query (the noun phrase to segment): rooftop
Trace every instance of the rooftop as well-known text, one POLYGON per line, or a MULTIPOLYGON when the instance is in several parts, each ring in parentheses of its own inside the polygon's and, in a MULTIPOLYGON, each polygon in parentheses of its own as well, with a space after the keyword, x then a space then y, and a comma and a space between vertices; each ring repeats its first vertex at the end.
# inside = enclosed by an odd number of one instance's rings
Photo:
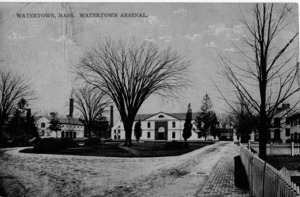
MULTIPOLYGON (((172 113, 158 112, 160 113, 144 114, 137 114, 135 118, 136 122, 137 120, 141 120, 142 121, 147 119, 158 114, 163 114, 168 115, 175 118, 179 120, 185 120, 186 116, 186 113, 172 113)), ((192 113, 192 119, 195 120, 197 116, 198 113, 192 113)))
MULTIPOLYGON (((60 123, 62 124, 77 125, 83 125, 83 123, 78 119, 74 118, 62 117, 58 117, 60 123)), ((39 118, 44 117, 48 119, 49 120, 51 120, 51 117, 49 116, 38 116, 36 120, 41 119, 39 118)))

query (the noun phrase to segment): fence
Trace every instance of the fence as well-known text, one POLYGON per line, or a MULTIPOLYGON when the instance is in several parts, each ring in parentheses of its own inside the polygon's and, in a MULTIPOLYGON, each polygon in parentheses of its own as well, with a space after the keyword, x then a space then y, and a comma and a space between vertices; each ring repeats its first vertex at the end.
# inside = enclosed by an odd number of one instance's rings
POLYGON ((286 173, 282 173, 264 161, 259 158, 257 154, 253 154, 251 151, 241 144, 240 154, 242 162, 245 168, 246 173, 248 178, 250 191, 251 195, 255 197, 300 197, 299 187, 295 183, 291 182, 290 177, 284 175, 286 173))
MULTIPOLYGON (((292 142, 293 143, 287 144, 267 144, 266 151, 268 156, 269 155, 289 155, 293 156, 296 155, 300 155, 300 144, 292 142)), ((258 152, 259 148, 259 146, 258 142, 253 142, 249 141, 248 144, 249 148, 250 147, 257 152, 258 152)))

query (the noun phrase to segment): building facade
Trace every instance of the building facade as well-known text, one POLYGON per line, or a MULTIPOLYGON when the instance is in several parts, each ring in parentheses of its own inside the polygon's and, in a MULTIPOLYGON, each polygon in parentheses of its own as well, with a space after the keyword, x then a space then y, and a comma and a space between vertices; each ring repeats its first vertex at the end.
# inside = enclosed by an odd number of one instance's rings
POLYGON ((47 116, 40 116, 36 121, 36 125, 38 129, 39 136, 42 138, 83 138, 84 136, 84 126, 82 122, 81 122, 77 119, 69 117, 65 118, 58 118, 59 122, 60 122, 61 130, 56 132, 49 129, 51 117, 47 116))
POLYGON ((293 117, 294 117, 293 112, 294 111, 290 109, 290 105, 288 104, 282 104, 282 107, 276 109, 276 111, 274 117, 272 118, 270 131, 269 136, 269 140, 270 142, 281 143, 286 143, 291 141, 291 127, 295 127, 292 125, 291 125, 289 120, 293 117))
POLYGON ((286 134, 286 135, 290 136, 289 139, 290 139, 289 141, 293 142, 300 143, 300 112, 298 112, 291 115, 287 118, 287 125, 289 126, 287 131, 286 134))
MULTIPOLYGON (((176 140, 184 140, 182 136, 182 132, 183 132, 186 115, 186 113, 170 113, 160 112, 155 114, 140 114, 136 116, 133 126, 132 131, 132 140, 135 140, 134 131, 134 127, 137 121, 141 120, 142 135, 140 140, 165 140, 169 141, 176 140)), ((120 121, 111 129, 111 138, 114 140, 125 140, 125 132, 124 127, 122 121, 120 121)), ((192 133, 191 137, 187 140, 203 140, 204 138, 200 136, 199 131, 197 128, 194 120, 196 119, 197 113, 192 113, 192 125, 193 123, 192 133)), ((209 135, 208 139, 211 137, 209 135)))

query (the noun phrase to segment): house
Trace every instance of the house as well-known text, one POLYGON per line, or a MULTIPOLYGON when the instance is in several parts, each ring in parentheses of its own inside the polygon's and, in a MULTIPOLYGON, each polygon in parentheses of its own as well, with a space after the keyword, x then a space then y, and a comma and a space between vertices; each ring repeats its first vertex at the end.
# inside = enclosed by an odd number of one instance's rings
MULTIPOLYGON (((42 138, 51 138, 49 137, 58 138, 83 138, 84 136, 84 126, 82 122, 77 119, 70 117, 64 118, 58 117, 61 126, 61 130, 56 133, 55 131, 51 131, 49 128, 50 124, 51 116, 39 116, 36 122, 36 125, 38 129, 39 136, 42 138)), ((53 115, 52 112, 51 115, 53 115)))
MULTIPOLYGON (((183 140, 182 133, 183 132, 186 115, 186 113, 170 113, 160 112, 155 114, 138 114, 135 119, 132 130, 132 139, 135 140, 134 131, 134 127, 137 121, 141 120, 142 134, 140 140, 165 140, 169 141, 176 140, 183 140)), ((112 128, 111 133, 111 138, 114 140, 125 140, 125 132, 124 127, 122 121, 120 121, 112 128)), ((192 125, 193 123, 192 134, 188 140, 203 140, 197 128, 194 120, 196 119, 197 113, 193 113, 192 116, 192 125)))
POLYGON ((300 112, 296 112, 289 116, 288 115, 287 121, 288 129, 286 133, 286 135, 290 136, 289 138, 291 142, 295 142, 299 143, 300 141, 300 112))
MULTIPOLYGON (((291 125, 289 120, 294 120, 293 110, 290 109, 290 104, 282 104, 282 107, 276 109, 276 110, 271 122, 271 126, 269 136, 269 140, 273 142, 286 143, 291 139, 291 125)), ((300 129, 299 132, 300 134, 300 129)))
POLYGON ((80 121, 77 119, 73 118, 73 100, 72 98, 70 99, 69 114, 66 118, 58 117, 57 117, 60 123, 61 130, 56 132, 49 129, 51 119, 55 117, 56 115, 54 112, 50 113, 50 116, 43 116, 37 117, 36 121, 36 125, 38 130, 39 136, 42 138, 51 138, 49 137, 58 138, 83 138, 84 136, 84 124, 80 121))

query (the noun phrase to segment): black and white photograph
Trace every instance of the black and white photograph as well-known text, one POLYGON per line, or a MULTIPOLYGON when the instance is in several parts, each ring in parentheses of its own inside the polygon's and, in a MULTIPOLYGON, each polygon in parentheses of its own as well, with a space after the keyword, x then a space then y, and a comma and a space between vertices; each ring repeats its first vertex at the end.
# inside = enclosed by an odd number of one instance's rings
POLYGON ((275 197, 300 197, 300 87, 299 54, 299 4, 294 2, 106 2, 0 2, 0 197, 204 197, 275 197))

